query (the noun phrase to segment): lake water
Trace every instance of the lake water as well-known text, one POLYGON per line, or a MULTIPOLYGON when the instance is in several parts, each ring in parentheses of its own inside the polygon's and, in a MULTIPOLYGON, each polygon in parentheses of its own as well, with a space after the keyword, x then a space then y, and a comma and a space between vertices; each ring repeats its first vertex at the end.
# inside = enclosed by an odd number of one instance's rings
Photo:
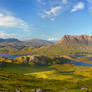
MULTIPOLYGON (((67 63, 69 64, 73 64, 79 66, 92 66, 92 63, 79 62, 77 61, 72 60, 72 63, 67 63)), ((77 57, 85 57, 90 59, 90 61, 92 61, 92 57, 86 57, 86 55, 74 55, 77 57)))
POLYGON ((87 63, 75 61, 72 61, 72 63, 67 63, 69 64, 73 64, 79 66, 92 66, 92 63, 87 63))
POLYGON ((0 56, 6 57, 7 58, 12 59, 22 56, 28 56, 26 55, 16 55, 4 54, 0 54, 0 56))

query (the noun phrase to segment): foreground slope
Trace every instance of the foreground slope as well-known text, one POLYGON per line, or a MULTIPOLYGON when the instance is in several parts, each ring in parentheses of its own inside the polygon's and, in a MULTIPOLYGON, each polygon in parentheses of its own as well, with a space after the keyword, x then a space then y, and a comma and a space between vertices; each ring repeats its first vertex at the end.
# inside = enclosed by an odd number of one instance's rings
MULTIPOLYGON (((56 65, 52 66, 53 68, 53 70, 38 71, 36 72, 35 70, 33 73, 29 73, 25 72, 25 74, 14 73, 6 72, 3 70, 0 71, 0 91, 3 92, 37 92, 34 90, 39 90, 37 89, 43 90, 39 92, 92 92, 92 75, 91 70, 92 72, 92 67, 82 67, 78 66, 68 65, 64 64, 66 65, 56 65)), ((34 68, 36 68, 35 66, 34 68)))

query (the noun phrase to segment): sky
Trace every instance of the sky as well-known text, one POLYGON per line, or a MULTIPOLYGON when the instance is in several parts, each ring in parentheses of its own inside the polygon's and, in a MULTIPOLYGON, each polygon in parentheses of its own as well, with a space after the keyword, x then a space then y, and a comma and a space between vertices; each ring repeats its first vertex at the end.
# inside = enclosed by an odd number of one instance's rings
POLYGON ((79 35, 83 34, 92 35, 92 0, 0 0, 0 38, 16 38, 20 40, 28 40, 36 38, 53 41, 55 40, 59 40, 64 35, 79 35))

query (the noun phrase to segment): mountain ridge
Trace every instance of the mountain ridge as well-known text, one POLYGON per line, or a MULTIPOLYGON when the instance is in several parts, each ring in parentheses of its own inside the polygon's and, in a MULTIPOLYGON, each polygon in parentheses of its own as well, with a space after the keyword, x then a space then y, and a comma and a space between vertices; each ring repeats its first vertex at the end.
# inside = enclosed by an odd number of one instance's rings
POLYGON ((34 39, 30 40, 22 41, 19 40, 14 38, 10 38, 6 39, 0 38, 0 54, 12 54, 10 53, 14 54, 18 52, 19 50, 22 55, 25 51, 25 54, 28 50, 28 52, 35 48, 40 48, 41 46, 45 46, 51 44, 52 44, 54 43, 49 41, 38 39, 34 39))
POLYGON ((35 38, 37 39, 34 39, 22 41, 23 42, 27 44, 35 46, 36 44, 38 47, 43 46, 50 44, 51 44, 55 43, 50 41, 39 39, 35 38))
POLYGON ((60 40, 56 43, 51 45, 45 46, 42 48, 42 47, 33 51, 33 54, 40 54, 43 55, 41 54, 54 55, 67 55, 74 54, 72 55, 77 54, 92 54, 92 36, 88 35, 65 35, 60 39, 62 40, 60 40))
POLYGON ((88 44, 92 43, 92 36, 90 35, 64 35, 60 41, 58 43, 66 42, 70 42, 80 44, 80 43, 88 45, 88 44))
POLYGON ((90 35, 64 35, 58 42, 51 44, 47 44, 48 41, 45 41, 46 43, 45 45, 44 41, 44 40, 35 39, 31 40, 28 40, 21 43, 21 42, 18 44, 14 43, 13 45, 11 44, 8 45, 8 48, 6 47, 7 43, 5 46, 5 48, 4 46, 2 45, 0 49, 2 48, 3 49, 3 46, 5 50, 6 49, 10 50, 9 51, 10 54, 25 54, 40 55, 67 55, 82 54, 92 54, 92 36, 90 35), (39 45, 38 43, 41 41, 41 42, 39 45), (12 46, 12 51, 11 49, 12 46), (31 45, 32 44, 34 45, 31 45))
POLYGON ((21 42, 21 41, 15 38, 8 38, 6 39, 0 38, 0 42, 21 42))

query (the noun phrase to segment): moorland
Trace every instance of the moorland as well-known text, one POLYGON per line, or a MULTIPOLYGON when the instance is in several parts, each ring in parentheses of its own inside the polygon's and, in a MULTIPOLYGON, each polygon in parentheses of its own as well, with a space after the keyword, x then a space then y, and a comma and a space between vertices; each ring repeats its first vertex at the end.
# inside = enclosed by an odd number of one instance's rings
POLYGON ((39 40, 38 39, 25 41, 20 41, 16 39, 11 39, 13 40, 7 39, 0 40, 0 52, 1 54, 10 55, 22 55, 24 56, 20 56, 11 58, 4 56, 0 56, 0 92, 92 92, 92 53, 92 36, 84 35, 70 36, 72 35, 65 35, 61 40, 55 43, 42 40, 37 41, 39 40), (38 44, 39 42, 39 46, 38 44))

